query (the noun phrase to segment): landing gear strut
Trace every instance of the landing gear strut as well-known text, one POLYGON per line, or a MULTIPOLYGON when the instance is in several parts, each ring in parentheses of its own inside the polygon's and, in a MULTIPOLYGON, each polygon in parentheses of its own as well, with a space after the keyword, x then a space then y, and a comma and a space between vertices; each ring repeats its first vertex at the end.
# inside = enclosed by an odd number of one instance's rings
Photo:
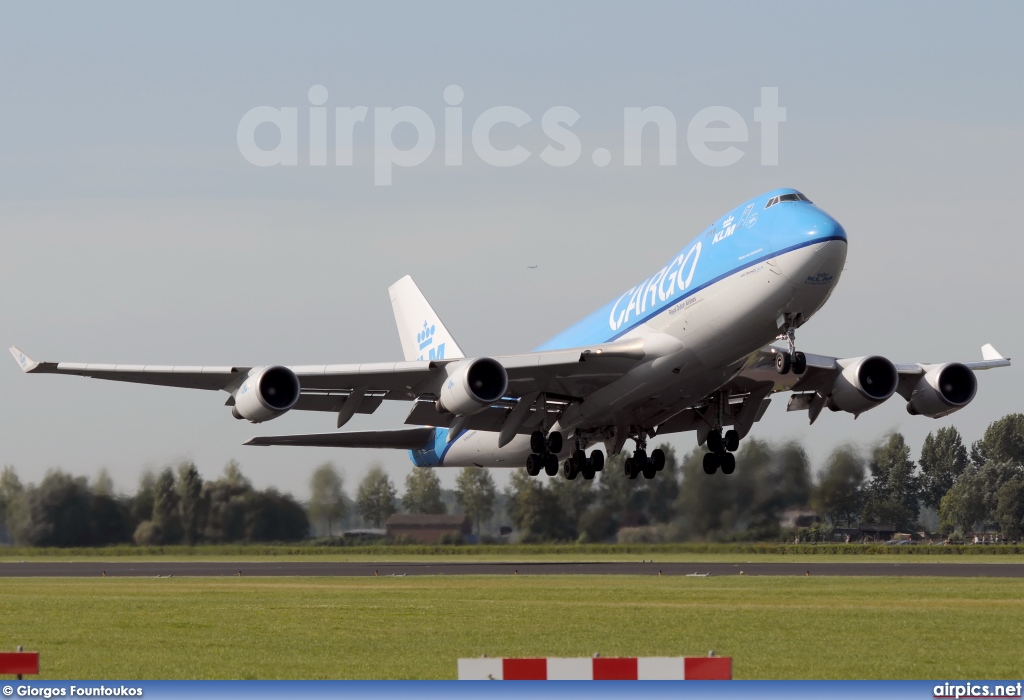
POLYGON ((734 452, 739 448, 739 436, 736 430, 729 430, 723 435, 720 430, 713 430, 708 434, 707 445, 710 451, 704 456, 703 465, 705 473, 710 475, 715 473, 720 468, 724 474, 731 474, 735 471, 736 463, 734 452))
POLYGON ((802 352, 796 351, 795 334, 795 326, 792 321, 790 315, 786 314, 783 326, 783 335, 779 335, 779 339, 786 338, 788 345, 788 351, 777 351, 775 361, 776 369, 779 374, 785 375, 791 371, 797 375, 802 375, 806 370, 806 355, 802 352))

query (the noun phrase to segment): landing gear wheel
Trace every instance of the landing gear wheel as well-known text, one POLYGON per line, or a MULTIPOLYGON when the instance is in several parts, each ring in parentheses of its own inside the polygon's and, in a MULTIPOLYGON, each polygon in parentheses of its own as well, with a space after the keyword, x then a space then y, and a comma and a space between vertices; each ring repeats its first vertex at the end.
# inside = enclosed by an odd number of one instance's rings
POLYGON ((585 480, 593 480, 595 476, 595 472, 591 464, 588 459, 584 464, 580 471, 580 472, 585 480))
POLYGON ((641 472, 640 464, 637 462, 635 458, 628 458, 625 463, 627 472, 627 477, 631 480, 635 480, 641 472))
POLYGON ((734 452, 739 448, 739 436, 737 430, 728 430, 724 436, 724 446, 727 451, 734 452))
POLYGON ((721 466, 723 474, 729 475, 735 471, 736 465, 736 458, 734 454, 728 453, 720 455, 721 466))
POLYGON ((707 437, 707 446, 710 452, 715 453, 719 453, 723 451, 723 438, 721 432, 717 430, 712 430, 707 437))
POLYGON ((539 430, 532 433, 530 439, 530 444, 531 452, 538 454, 542 454, 545 450, 545 438, 543 433, 539 430))
POLYGON ((806 370, 807 364, 806 355, 802 352, 797 352, 793 353, 792 362, 792 372, 797 375, 802 375, 806 370))
POLYGON ((547 475, 551 477, 557 476, 559 468, 558 458, 553 454, 543 455, 544 464, 544 468, 547 475))
POLYGON ((778 373, 784 375, 789 373, 791 369, 791 358, 788 352, 781 351, 776 354, 775 366, 778 373))
POLYGON ((526 465, 526 469, 529 476, 534 477, 538 476, 542 467, 539 455, 532 454, 527 457, 526 465))
POLYGON ((642 473, 645 479, 650 480, 655 478, 657 474, 657 470, 654 465, 652 461, 648 461, 646 465, 642 468, 642 473))
POLYGON ((550 433, 547 439, 547 446, 550 452, 557 454, 561 452, 563 447, 563 439, 560 432, 555 431, 550 433))
POLYGON ((595 473, 603 471, 604 463, 604 453, 600 450, 595 450, 590 456, 589 460, 595 473))
POLYGON ((577 468, 575 459, 570 458, 566 460, 563 466, 563 471, 565 478, 571 481, 575 479, 579 473, 577 468))
POLYGON ((655 449, 651 454, 651 460, 657 472, 663 471, 665 464, 665 454, 663 450, 659 449, 655 449))
POLYGON ((719 456, 715 453, 709 453, 705 454, 703 460, 703 468, 706 474, 711 475, 717 471, 720 465, 719 456))

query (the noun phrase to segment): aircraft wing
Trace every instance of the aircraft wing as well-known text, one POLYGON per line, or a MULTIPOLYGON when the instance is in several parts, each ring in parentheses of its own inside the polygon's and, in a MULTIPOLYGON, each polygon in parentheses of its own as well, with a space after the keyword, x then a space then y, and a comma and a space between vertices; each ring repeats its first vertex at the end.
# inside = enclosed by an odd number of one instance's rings
MULTIPOLYGON (((733 383, 732 389, 739 392, 772 383, 774 392, 793 391, 787 410, 791 411, 808 410, 812 424, 833 392, 839 377, 863 358, 840 358, 806 353, 807 369, 802 375, 789 374, 779 375, 775 369, 775 355, 779 348, 767 347, 755 354, 733 383)), ((892 363, 898 376, 894 391, 910 402, 923 378, 931 372, 953 364, 962 365, 973 372, 977 371, 1011 366, 1010 359, 1004 357, 989 343, 982 347, 982 360, 957 363, 892 363)))
MULTIPOLYGON (((289 367, 299 379, 301 393, 293 409, 338 412, 350 396, 359 395, 353 412, 372 413, 384 399, 411 401, 424 397, 436 396, 447 375, 445 367, 456 359, 381 363, 296 366, 289 367)), ((506 370, 509 382, 508 395, 513 398, 540 393, 580 398, 620 377, 646 357, 643 339, 580 348, 494 357, 506 370)), ((52 362, 36 361, 14 346, 10 351, 24 372, 75 375, 99 379, 173 387, 225 391, 233 394, 257 366, 172 366, 52 362)))

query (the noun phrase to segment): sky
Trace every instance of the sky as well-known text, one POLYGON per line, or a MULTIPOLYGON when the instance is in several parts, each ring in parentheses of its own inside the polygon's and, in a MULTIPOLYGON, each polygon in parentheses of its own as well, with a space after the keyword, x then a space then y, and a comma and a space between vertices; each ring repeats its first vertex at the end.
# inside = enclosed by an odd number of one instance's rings
MULTIPOLYGON (((1024 157, 1024 93, 1020 89, 1024 8, 1018 3, 513 3, 6 3, 0 9, 0 340, 40 360, 201 365, 325 364, 402 359, 386 287, 410 273, 469 356, 526 352, 648 276, 719 216, 751 197, 777 187, 796 187, 842 223, 850 237, 846 270, 830 302, 797 333, 801 350, 846 358, 879 353, 896 362, 977 360, 986 341, 1012 358, 1024 342, 1017 306, 1024 290, 1016 206, 1024 157), (708 165, 688 144, 691 122, 709 108, 732 110, 748 138, 709 146, 741 151, 733 165, 708 165), (656 129, 644 130, 639 165, 626 165, 625 109, 660 106, 676 118, 675 164, 660 164, 656 129), (553 143, 542 117, 558 106, 574 109, 581 155, 566 166, 549 165, 541 156, 553 143), (474 146, 474 126, 495 108, 515 107, 530 121, 496 124, 490 132, 494 149, 526 149, 524 163, 495 166, 474 146), (757 110, 764 88, 775 88, 786 118, 778 127, 777 165, 764 162, 757 110), (242 134, 243 116, 258 108, 294 110, 295 149, 278 153, 279 127, 267 123, 242 134), (351 132, 351 166, 336 157, 336 109, 368 108, 351 132), (411 107, 435 127, 434 147, 413 123, 377 128, 400 107, 411 107), (259 149, 296 165, 255 166, 240 145, 247 137, 259 149), (327 116, 326 149, 309 125, 314 106, 327 116), (390 185, 378 184, 381 162, 423 160, 390 168, 390 185), (446 164, 446 145, 462 143, 462 165, 446 164), (454 107, 444 99, 453 84, 463 95, 454 107), (461 109, 462 129, 445 112, 461 109)), ((224 395, 54 376, 27 376, 9 359, 0 371, 0 464, 13 464, 24 482, 38 482, 50 467, 90 476, 106 468, 120 490, 133 492, 142 472, 191 458, 208 479, 234 458, 256 485, 307 496, 310 473, 327 459, 345 470, 350 493, 372 462, 383 463, 400 485, 411 468, 404 452, 242 447, 249 436, 334 430, 333 414, 294 412, 258 427, 231 418, 224 395)), ((968 408, 942 420, 909 416, 898 397, 858 418, 826 412, 812 428, 778 396, 751 436, 803 442, 817 467, 842 441, 868 446, 893 430, 901 430, 916 453, 927 432, 953 424, 972 442, 990 422, 1022 408, 1019 368, 979 373, 979 395, 968 408)), ((387 403, 373 415, 353 418, 351 430, 400 426, 409 406, 387 403)), ((681 452, 696 446, 692 433, 669 440, 681 452)))

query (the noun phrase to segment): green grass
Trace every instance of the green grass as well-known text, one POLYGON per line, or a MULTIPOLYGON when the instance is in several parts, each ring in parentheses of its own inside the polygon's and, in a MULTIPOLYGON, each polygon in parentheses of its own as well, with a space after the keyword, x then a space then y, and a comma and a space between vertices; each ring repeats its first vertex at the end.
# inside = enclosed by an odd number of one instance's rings
POLYGON ((682 577, 572 576, 160 579, 0 579, 0 634, 3 645, 41 651, 42 678, 453 678, 457 658, 478 656, 703 655, 710 649, 733 657, 735 678, 853 678, 1020 677, 1023 668, 1017 639, 1024 626, 1024 582, 1016 579, 771 577, 688 578, 682 577))
POLYGON ((356 561, 399 562, 431 560, 446 561, 634 561, 641 560, 703 562, 861 561, 866 557, 896 558, 902 561, 1024 563, 1024 545, 976 546, 939 546, 887 547, 879 545, 736 543, 676 543, 672 544, 607 544, 587 545, 565 544, 525 545, 389 545, 317 546, 308 544, 220 545, 141 547, 122 545, 99 548, 0 548, 0 563, 31 559, 37 561, 93 560, 152 561, 207 560, 214 561, 356 561))

